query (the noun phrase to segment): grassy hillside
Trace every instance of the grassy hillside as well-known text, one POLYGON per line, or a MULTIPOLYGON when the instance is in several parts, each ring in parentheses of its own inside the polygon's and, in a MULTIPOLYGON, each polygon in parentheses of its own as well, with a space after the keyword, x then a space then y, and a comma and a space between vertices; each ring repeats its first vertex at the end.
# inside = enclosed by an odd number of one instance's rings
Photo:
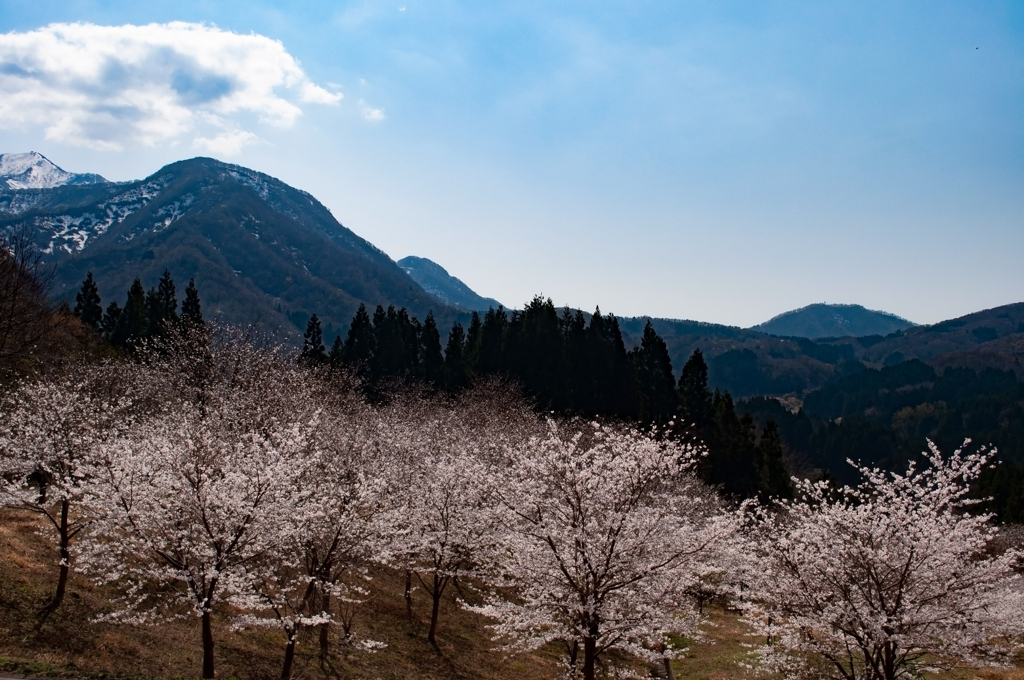
MULTIPOLYGON (((0 512, 0 671, 51 677, 129 680, 198 677, 201 666, 198 621, 188 618, 157 626, 132 626, 92 622, 104 612, 109 593, 80 575, 73 576, 69 596, 60 610, 35 631, 36 615, 52 592, 55 558, 37 532, 42 526, 34 515, 6 510, 0 512)), ((556 649, 544 649, 536 653, 509 657, 493 650, 484 619, 457 606, 455 589, 444 601, 437 650, 426 641, 430 600, 420 591, 414 593, 414 619, 407 619, 401 574, 379 569, 374 575, 370 598, 355 619, 356 636, 388 643, 382 651, 371 653, 341 647, 335 630, 333 653, 324 671, 318 663, 313 634, 300 639, 294 678, 448 679, 453 680, 535 680, 559 678, 556 649)), ((712 608, 706 640, 691 642, 689 655, 673 665, 677 677, 707 680, 738 680, 752 675, 739 664, 749 659, 751 646, 757 643, 734 611, 712 608)), ((218 678, 277 678, 284 645, 283 634, 267 630, 232 631, 230 618, 222 615, 216 623, 218 678)), ((1024 671, 1020 670, 963 669, 933 677, 954 680, 1024 680, 1024 671)), ((472 601, 475 593, 464 587, 463 596, 472 601)), ((636 668, 644 676, 648 669, 636 668)))
MULTIPOLYGON (((104 612, 108 593, 80 575, 73 576, 69 596, 59 611, 35 632, 36 614, 50 597, 56 572, 54 555, 36 531, 42 527, 35 516, 16 511, 0 511, 0 670, 64 677, 107 678, 196 678, 201 674, 201 655, 199 621, 189 618, 158 626, 128 626, 90 621, 104 612)), ((335 646, 327 677, 395 679, 422 678, 539 680, 557 675, 554 651, 508 659, 493 650, 483 619, 460 608, 455 601, 456 592, 445 598, 438 635, 439 649, 434 649, 426 640, 430 611, 429 597, 418 591, 414 593, 414 620, 408 620, 403 594, 404 576, 381 569, 374 574, 370 599, 358 614, 354 630, 358 637, 386 642, 388 646, 375 654, 335 646)), ((285 640, 283 634, 273 630, 230 631, 231 620, 222 616, 216 623, 218 678, 273 678, 279 675, 285 640)), ((307 631, 298 648, 295 678, 324 677, 317 660, 315 632, 307 631)))

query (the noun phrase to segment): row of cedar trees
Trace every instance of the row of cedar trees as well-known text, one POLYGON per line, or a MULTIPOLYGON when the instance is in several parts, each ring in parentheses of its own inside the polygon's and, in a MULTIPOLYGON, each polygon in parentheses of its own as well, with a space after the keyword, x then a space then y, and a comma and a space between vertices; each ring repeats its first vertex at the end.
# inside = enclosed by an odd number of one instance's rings
POLYGON ((146 291, 140 279, 136 278, 128 291, 126 302, 122 308, 116 301, 111 302, 104 311, 98 289, 90 271, 76 296, 76 305, 72 311, 86 325, 101 333, 104 339, 116 348, 131 351, 144 339, 164 336, 172 326, 181 323, 203 324, 201 305, 194 279, 189 281, 179 316, 176 288, 169 271, 165 270, 157 285, 146 291))
MULTIPOLYGON (((325 349, 319 318, 311 315, 304 338, 302 361, 349 367, 358 373, 373 395, 388 381, 421 380, 436 389, 454 393, 466 388, 476 376, 504 375, 518 380, 541 408, 562 413, 657 424, 672 436, 706 445, 709 453, 699 466, 702 478, 734 497, 792 497, 779 428, 770 420, 759 434, 751 416, 737 414, 730 394, 707 389, 707 366, 699 349, 693 353, 676 382, 666 344, 648 322, 639 346, 627 352, 616 317, 595 312, 588 321, 580 310, 557 310, 551 300, 536 297, 521 311, 490 310, 482 317, 474 311, 468 330, 456 322, 451 329, 443 353, 440 333, 432 313, 421 323, 404 309, 377 307, 372 318, 361 304, 344 339, 337 335, 329 352, 325 349)), ((188 284, 179 316, 175 284, 166 270, 157 285, 146 291, 138 278, 131 285, 123 307, 112 301, 104 312, 94 277, 89 273, 76 297, 73 313, 114 347, 131 352, 142 339, 163 336, 171 326, 181 323, 202 323, 201 306, 194 279, 188 284)))
POLYGON ((734 497, 792 497, 792 490, 778 427, 770 420, 758 435, 756 424, 748 415, 738 416, 729 392, 708 391, 707 366, 699 349, 693 353, 676 382, 667 346, 648 321, 639 346, 627 352, 616 317, 595 312, 588 320, 581 311, 565 308, 559 313, 551 300, 537 296, 523 308, 509 313, 500 307, 481 315, 474 311, 468 329, 457 322, 451 328, 443 353, 440 332, 432 313, 421 323, 404 309, 377 307, 372 317, 362 304, 353 318, 345 338, 337 335, 329 351, 325 346, 319 317, 311 315, 303 340, 302 361, 348 367, 358 373, 372 395, 390 381, 419 380, 438 390, 454 393, 464 389, 478 376, 502 375, 516 379, 541 409, 562 413, 658 425, 674 437, 705 444, 709 452, 700 465, 702 478, 734 497))

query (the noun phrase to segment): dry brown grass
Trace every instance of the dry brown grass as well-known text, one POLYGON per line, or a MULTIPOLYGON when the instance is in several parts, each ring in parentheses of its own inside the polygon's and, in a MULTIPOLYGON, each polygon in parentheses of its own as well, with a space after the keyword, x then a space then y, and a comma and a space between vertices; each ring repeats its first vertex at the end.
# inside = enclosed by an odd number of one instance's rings
MULTIPOLYGON (((55 553, 35 531, 43 525, 32 514, 0 510, 0 670, 27 672, 66 677, 116 678, 196 678, 202 671, 199 620, 180 620, 157 626, 130 626, 91 622, 106 609, 111 592, 74 573, 65 602, 37 633, 34 629, 37 614, 51 597, 57 570, 55 553)), ((453 679, 538 680, 556 675, 554 655, 542 653, 508 659, 492 650, 484 619, 457 606, 454 591, 446 596, 442 607, 437 650, 426 641, 430 602, 421 590, 414 594, 414 619, 408 620, 403 596, 404 577, 383 569, 374 574, 371 599, 363 608, 355 623, 358 636, 388 643, 386 648, 373 654, 336 646, 326 674, 318 665, 315 632, 300 640, 294 677, 299 679, 330 677, 378 679, 453 679)), ((229 618, 222 616, 215 622, 218 678, 279 678, 285 636, 274 630, 231 631, 229 618)))
MULTIPOLYGON (((674 668, 677 677, 698 680, 740 680, 745 678, 758 677, 768 680, 778 680, 772 676, 758 675, 740 665, 751 656, 752 646, 762 643, 762 639, 753 637, 737 613, 712 607, 709 612, 713 626, 707 630, 707 641, 688 644, 689 650, 685 658, 676 662, 674 668)), ((926 675, 927 680, 1024 680, 1024 668, 1002 669, 961 667, 944 673, 926 675)))
MULTIPOLYGON (((49 677, 137 680, 163 678, 197 678, 202 667, 198 620, 181 620, 153 627, 135 627, 91 622, 94 617, 104 612, 112 593, 80 575, 72 575, 67 600, 39 631, 35 631, 36 614, 50 598, 56 577, 56 553, 35 531, 42 525, 34 515, 0 509, 0 671, 15 671, 49 677)), ((374 680, 538 680, 558 677, 557 649, 509 658, 492 650, 485 620, 457 606, 454 591, 445 596, 436 649, 426 641, 430 602, 421 590, 414 595, 414 620, 407 620, 403 591, 404 577, 381 569, 372 582, 372 595, 355 622, 358 636, 387 642, 385 650, 371 654, 335 646, 326 673, 318 664, 313 634, 300 639, 294 678, 304 680, 329 677, 374 680)), ((755 642, 735 613, 714 609, 707 642, 691 643, 689 655, 675 664, 677 677, 704 680, 730 680, 754 676, 738 665, 755 642)), ((262 679, 279 677, 285 637, 274 630, 231 631, 226 615, 216 620, 217 674, 219 678, 262 679)), ((1024 670, 1002 671, 962 669, 943 675, 941 680, 1024 680, 1024 670)))

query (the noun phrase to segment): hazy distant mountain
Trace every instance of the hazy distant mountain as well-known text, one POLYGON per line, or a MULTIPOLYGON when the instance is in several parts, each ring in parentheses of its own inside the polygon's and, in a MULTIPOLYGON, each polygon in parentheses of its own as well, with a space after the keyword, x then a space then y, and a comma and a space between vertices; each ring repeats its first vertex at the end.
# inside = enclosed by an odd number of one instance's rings
POLYGON ((108 181, 96 174, 78 174, 65 171, 37 152, 27 153, 12 153, 0 154, 0 185, 10 190, 45 189, 68 185, 82 185, 104 183, 108 181))
MULTIPOLYGON (((695 349, 700 349, 709 367, 709 386, 729 391, 735 396, 801 394, 818 388, 846 374, 859 372, 865 367, 891 366, 912 359, 918 359, 940 370, 950 367, 967 367, 980 371, 987 368, 1014 371, 1018 380, 1024 380, 1024 303, 1017 303, 974 313, 928 326, 915 326, 884 335, 880 333, 854 337, 812 340, 796 334, 769 334, 757 329, 745 329, 702 322, 651 318, 652 326, 666 342, 676 376, 695 349)), ((620 323, 627 349, 638 344, 647 318, 621 318, 620 323)))
POLYGON ((496 308, 501 305, 497 300, 480 296, 459 279, 450 275, 444 268, 429 259, 409 255, 397 262, 426 292, 441 302, 470 311, 485 311, 492 307, 496 308))
POLYGON ((777 336, 816 338, 879 335, 887 335, 891 333, 913 327, 914 323, 890 313, 870 310, 856 304, 830 304, 818 303, 781 314, 764 323, 752 327, 751 329, 777 336))
POLYGON ((980 369, 988 367, 1014 371, 1019 379, 1024 380, 1024 303, 1016 303, 977 312, 928 326, 918 326, 885 336, 877 335, 865 337, 839 339, 829 343, 836 346, 849 345, 859 360, 873 366, 892 365, 910 359, 919 359, 937 368, 952 366, 964 366, 980 369))
MULTIPOLYGON (((56 296, 71 302, 88 270, 97 278, 104 306, 113 301, 123 304, 128 287, 137 275, 150 288, 167 267, 181 288, 195 276, 206 316, 233 322, 262 321, 267 327, 303 330, 312 312, 323 320, 326 341, 346 328, 359 304, 405 307, 420 319, 433 310, 443 336, 456 319, 466 323, 469 310, 485 310, 499 302, 479 296, 437 264, 414 256, 397 262, 343 226, 313 197, 262 173, 200 157, 169 165, 144 180, 122 183, 68 183, 47 188, 14 189, 0 181, 0 230, 26 228, 35 231, 37 244, 56 267, 56 296)), ((676 375, 695 348, 701 349, 709 367, 709 385, 730 391, 734 396, 803 394, 849 373, 917 358, 939 368, 950 366, 1011 369, 1024 380, 1024 303, 1017 303, 928 326, 915 326, 895 316, 852 305, 811 305, 750 329, 671 319, 651 319, 655 329, 667 343, 676 375)), ((626 349, 639 342, 647 318, 620 318, 626 349)))
POLYGON ((304 329, 310 314, 316 313, 324 323, 325 341, 346 327, 360 304, 404 307, 421 319, 432 309, 442 329, 461 315, 457 310, 434 300, 382 251, 339 224, 325 207, 308 194, 258 172, 204 157, 170 164, 144 180, 119 184, 67 185, 46 189, 8 190, 0 199, 0 230, 25 227, 35 230, 38 245, 56 266, 56 294, 71 301, 88 271, 94 272, 105 307, 111 300, 122 304, 133 278, 140 277, 148 289, 167 267, 181 289, 195 276, 207 318, 220 317, 230 322, 263 322, 267 327, 304 329))

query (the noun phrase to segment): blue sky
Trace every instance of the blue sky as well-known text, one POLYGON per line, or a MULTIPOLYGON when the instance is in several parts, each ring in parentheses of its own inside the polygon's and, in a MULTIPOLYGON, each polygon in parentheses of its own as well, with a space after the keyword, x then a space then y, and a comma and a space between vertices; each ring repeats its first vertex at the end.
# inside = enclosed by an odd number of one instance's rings
MULTIPOLYGON (((102 129, 91 142, 53 123, 68 112, 44 105, 55 91, 41 86, 23 117, 0 104, 0 151, 38 150, 66 169, 126 180, 148 175, 165 163, 196 155, 212 155, 268 173, 316 195, 347 226, 397 259, 410 254, 432 258, 481 293, 517 307, 537 292, 565 304, 614 313, 689 318, 747 326, 811 302, 854 302, 928 323, 1024 298, 1024 2, 792 2, 352 2, 61 2, 0 0, 0 33, 35 60, 44 42, 19 39, 54 23, 85 22, 101 27, 189 22, 207 24, 209 40, 226 46, 211 59, 226 59, 235 34, 265 36, 284 48, 271 59, 285 80, 272 91, 250 81, 245 100, 202 107, 214 77, 172 107, 154 104, 142 120, 118 120, 120 108, 106 107, 102 129)), ((270 41, 245 43, 251 57, 224 78, 241 83, 265 59, 270 41)), ((148 40, 178 40, 173 32, 122 30, 137 45, 148 40)), ((128 71, 164 76, 122 56, 128 71)), ((84 40, 108 41, 98 27, 84 40)))

